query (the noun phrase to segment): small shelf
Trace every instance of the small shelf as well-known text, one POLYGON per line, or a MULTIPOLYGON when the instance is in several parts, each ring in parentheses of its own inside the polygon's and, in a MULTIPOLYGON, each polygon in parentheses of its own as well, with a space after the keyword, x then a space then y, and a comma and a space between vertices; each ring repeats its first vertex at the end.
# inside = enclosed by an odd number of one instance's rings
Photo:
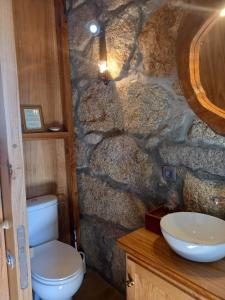
POLYGON ((58 132, 47 132, 29 133, 23 133, 23 139, 26 140, 40 140, 47 139, 64 139, 68 138, 69 134, 67 131, 62 131, 58 132))

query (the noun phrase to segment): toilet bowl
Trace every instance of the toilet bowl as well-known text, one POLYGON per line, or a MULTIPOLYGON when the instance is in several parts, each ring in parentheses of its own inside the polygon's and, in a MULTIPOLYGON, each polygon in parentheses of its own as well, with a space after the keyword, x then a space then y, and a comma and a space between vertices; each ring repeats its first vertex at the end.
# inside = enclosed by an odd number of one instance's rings
POLYGON ((57 201, 55 196, 49 195, 48 196, 40 197, 34 199, 28 200, 28 222, 29 238, 31 249, 31 272, 32 278, 33 300, 70 300, 80 287, 82 283, 84 275, 84 264, 79 252, 71 246, 57 240, 58 236, 58 228, 57 201))
POLYGON ((83 267, 83 262, 79 253, 73 247, 56 240, 55 240, 33 248, 33 251, 31 260, 32 282, 32 286, 34 293, 34 299, 37 300, 41 299, 44 300, 65 300, 72 299, 72 297, 77 291, 82 283, 84 274, 83 267))

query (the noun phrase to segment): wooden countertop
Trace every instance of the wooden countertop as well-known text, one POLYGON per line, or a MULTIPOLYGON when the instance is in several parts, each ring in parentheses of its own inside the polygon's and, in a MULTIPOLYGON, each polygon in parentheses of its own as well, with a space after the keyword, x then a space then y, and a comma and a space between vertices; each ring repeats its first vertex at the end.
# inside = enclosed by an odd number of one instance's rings
POLYGON ((158 235, 143 228, 142 228, 117 240, 117 245, 121 248, 128 254, 142 262, 150 267, 178 282, 188 287, 207 299, 225 299, 225 259, 219 261, 214 263, 198 263, 189 261, 184 259, 171 250, 171 249, 165 241, 163 237, 158 235))

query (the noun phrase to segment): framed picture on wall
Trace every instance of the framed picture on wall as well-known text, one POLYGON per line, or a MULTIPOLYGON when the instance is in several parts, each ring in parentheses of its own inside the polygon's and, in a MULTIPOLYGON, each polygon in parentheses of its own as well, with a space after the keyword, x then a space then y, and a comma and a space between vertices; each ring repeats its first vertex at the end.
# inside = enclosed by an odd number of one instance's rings
POLYGON ((45 131, 44 121, 43 117, 42 108, 40 105, 21 105, 21 109, 22 125, 23 132, 27 133, 30 132, 41 132, 45 131))

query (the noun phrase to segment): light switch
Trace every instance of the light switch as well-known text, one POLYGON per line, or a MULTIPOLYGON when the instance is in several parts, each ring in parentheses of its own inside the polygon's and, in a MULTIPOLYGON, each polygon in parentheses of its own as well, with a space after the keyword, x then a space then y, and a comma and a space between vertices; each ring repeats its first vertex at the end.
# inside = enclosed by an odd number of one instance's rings
POLYGON ((162 172, 163 176, 166 181, 171 181, 176 182, 176 168, 172 166, 163 166, 162 168, 162 172))

